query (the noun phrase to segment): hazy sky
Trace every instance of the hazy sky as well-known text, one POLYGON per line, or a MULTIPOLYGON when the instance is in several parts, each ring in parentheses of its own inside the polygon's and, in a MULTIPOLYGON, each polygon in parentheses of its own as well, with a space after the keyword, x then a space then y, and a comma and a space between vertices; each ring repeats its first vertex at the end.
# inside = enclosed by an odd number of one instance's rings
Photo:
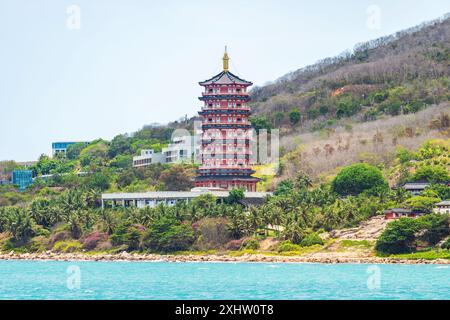
POLYGON ((50 153, 52 141, 92 140, 99 137, 110 139, 117 134, 136 131, 145 124, 175 120, 185 115, 194 116, 201 105, 197 98, 202 90, 197 83, 220 72, 224 44, 228 45, 231 71, 244 78, 260 85, 328 56, 332 56, 352 47, 357 43, 392 33, 441 16, 450 11, 450 0, 349 1, 282 1, 242 0, 212 1, 76 0, 72 1, 56 0, 0 0, 0 159, 34 160, 42 153, 50 153), (80 19, 78 23, 76 8, 80 9, 80 19))

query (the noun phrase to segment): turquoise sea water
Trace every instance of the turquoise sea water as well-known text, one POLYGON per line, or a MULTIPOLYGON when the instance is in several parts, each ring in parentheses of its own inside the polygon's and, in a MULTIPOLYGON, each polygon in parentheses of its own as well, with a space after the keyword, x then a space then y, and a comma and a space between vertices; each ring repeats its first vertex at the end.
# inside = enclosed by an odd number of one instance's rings
POLYGON ((438 265, 375 265, 353 264, 301 264, 289 263, 285 264, 265 263, 178 263, 156 262, 72 262, 0 261, 0 299, 445 299, 450 300, 450 266, 438 265))

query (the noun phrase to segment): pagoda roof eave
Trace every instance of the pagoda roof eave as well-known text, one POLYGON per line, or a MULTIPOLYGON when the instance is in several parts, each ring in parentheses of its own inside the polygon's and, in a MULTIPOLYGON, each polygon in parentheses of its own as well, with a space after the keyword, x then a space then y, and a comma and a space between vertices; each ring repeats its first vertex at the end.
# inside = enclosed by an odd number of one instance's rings
POLYGON ((199 85, 203 86, 215 84, 238 84, 246 86, 251 86, 253 83, 240 78, 229 71, 223 71, 208 80, 207 80, 200 82, 199 81, 199 85))

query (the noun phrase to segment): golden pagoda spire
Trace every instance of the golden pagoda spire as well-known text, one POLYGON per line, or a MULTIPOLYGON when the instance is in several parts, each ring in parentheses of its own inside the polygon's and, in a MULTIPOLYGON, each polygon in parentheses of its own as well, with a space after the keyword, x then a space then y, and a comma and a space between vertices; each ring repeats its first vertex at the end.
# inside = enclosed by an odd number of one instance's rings
POLYGON ((229 58, 227 52, 227 46, 225 46, 225 50, 223 58, 223 70, 226 72, 228 72, 229 68, 229 58))

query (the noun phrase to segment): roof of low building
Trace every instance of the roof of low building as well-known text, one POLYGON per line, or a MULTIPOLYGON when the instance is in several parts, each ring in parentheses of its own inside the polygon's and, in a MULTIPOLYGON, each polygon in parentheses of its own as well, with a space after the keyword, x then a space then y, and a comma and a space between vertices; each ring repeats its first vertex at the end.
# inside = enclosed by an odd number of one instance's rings
POLYGON ((404 189, 424 189, 431 184, 427 182, 415 182, 413 183, 405 183, 403 186, 404 189))
POLYGON ((443 201, 442 201, 438 203, 434 204, 437 206, 450 205, 450 200, 445 200, 443 201))
MULTIPOLYGON (((225 198, 229 195, 229 191, 153 191, 155 192, 132 193, 108 193, 102 194, 102 200, 125 199, 181 199, 194 198, 206 194, 210 194, 218 198, 225 198)), ((273 194, 269 192, 245 192, 244 194, 246 199, 249 198, 260 198, 262 199, 273 194)))
POLYGON ((410 209, 402 208, 391 208, 393 209, 389 209, 385 210, 385 213, 391 212, 400 213, 411 213, 411 210, 410 209))

